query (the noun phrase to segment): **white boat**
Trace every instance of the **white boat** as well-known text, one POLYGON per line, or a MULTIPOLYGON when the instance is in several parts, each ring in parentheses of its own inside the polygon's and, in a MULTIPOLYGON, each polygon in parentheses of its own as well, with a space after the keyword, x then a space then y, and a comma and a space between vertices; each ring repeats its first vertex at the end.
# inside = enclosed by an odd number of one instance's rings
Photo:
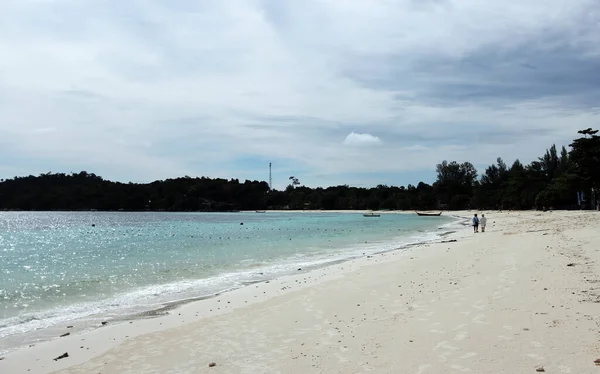
POLYGON ((380 214, 369 212, 371 213, 364 213, 363 216, 366 217, 380 217, 380 214))

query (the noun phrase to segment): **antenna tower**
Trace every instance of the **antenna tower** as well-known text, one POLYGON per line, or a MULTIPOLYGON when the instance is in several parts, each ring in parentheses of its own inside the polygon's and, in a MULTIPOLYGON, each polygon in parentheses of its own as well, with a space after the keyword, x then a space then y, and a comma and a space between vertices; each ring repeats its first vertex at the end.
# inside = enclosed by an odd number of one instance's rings
POLYGON ((272 164, 270 161, 269 166, 269 190, 272 190, 273 189, 272 184, 272 164))

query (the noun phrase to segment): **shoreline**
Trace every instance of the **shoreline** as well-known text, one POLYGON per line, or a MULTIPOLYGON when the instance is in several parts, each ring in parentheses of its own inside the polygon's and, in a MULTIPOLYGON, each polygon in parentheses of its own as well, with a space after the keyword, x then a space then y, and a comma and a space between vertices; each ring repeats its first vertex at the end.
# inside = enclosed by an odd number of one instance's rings
MULTIPOLYGON (((9 372, 46 373, 50 373, 82 363, 99 356, 116 347, 125 340, 138 338, 147 334, 162 332, 185 326, 188 322, 177 319, 184 314, 189 315, 194 314, 195 322, 226 315, 238 310, 275 299, 327 281, 338 279, 343 273, 352 271, 363 265, 356 267, 361 260, 370 260, 374 257, 370 255, 344 261, 334 275, 318 274, 320 270, 330 270, 337 265, 313 269, 305 273, 285 275, 271 280, 257 282, 254 286, 250 285, 196 300, 165 307, 167 313, 132 320, 126 319, 69 335, 48 340, 9 352, 3 355, 0 361, 0 370, 4 370, 4 364, 16 364, 16 368, 8 366, 9 372), (47 365, 27 365, 27 370, 21 364, 24 357, 44 357, 47 365), (68 365, 66 360, 60 361, 53 359, 60 356, 62 351, 66 353, 75 352, 77 356, 70 353, 68 365), (85 347, 85 341, 95 341, 92 347, 85 347), (313 283, 307 283, 307 279, 312 279, 313 283), (51 361, 59 364, 52 366, 51 361), (348 264, 345 271, 344 264, 348 264)), ((407 252, 417 249, 420 245, 409 247, 407 252)), ((64 332, 70 332, 65 327, 64 332)))
MULTIPOLYGON (((130 211, 108 210, 30 210, 0 210, 0 213, 14 212, 15 213, 168 213, 172 214, 176 213, 193 214, 222 214, 245 213, 254 213, 258 214, 271 213, 334 213, 338 214, 345 213, 360 214, 368 212, 375 212, 385 214, 415 214, 416 210, 371 210, 367 209, 363 210, 350 209, 346 210, 321 210, 315 209, 311 210, 275 209, 266 209, 259 212, 255 210, 225 211, 172 211, 150 210, 130 211)), ((440 210, 423 210, 422 212, 440 212, 440 210)), ((461 211, 442 210, 442 212, 453 213, 461 211)))
MULTIPOLYGON (((453 215, 451 221, 424 231, 417 231, 404 239, 408 240, 417 237, 414 241, 396 245, 389 249, 368 251, 361 254, 345 255, 341 258, 333 257, 302 265, 298 270, 293 269, 286 272, 268 275, 258 272, 260 279, 247 281, 243 281, 241 284, 219 290, 211 293, 194 296, 172 299, 151 304, 141 305, 108 311, 101 314, 95 314, 62 322, 53 326, 45 327, 38 331, 37 337, 19 344, 14 344, 0 353, 0 357, 9 355, 20 350, 41 344, 49 343, 61 339, 61 335, 67 333, 71 336, 80 336, 104 327, 103 323, 114 325, 119 325, 134 321, 159 318, 163 317, 186 305, 208 300, 258 284, 267 283, 291 276, 307 274, 316 271, 366 257, 370 257, 391 252, 405 250, 442 239, 456 231, 442 231, 459 225, 463 218, 453 215), (432 234, 432 238, 421 236, 432 234), (143 309, 138 312, 131 309, 143 309)), ((19 341, 23 335, 30 336, 32 332, 21 334, 10 335, 4 339, 10 341, 19 341)), ((379 245, 392 245, 393 241, 389 239, 379 245)), ((304 211, 287 211, 291 213, 296 213, 304 211)), ((337 214, 339 212, 329 212, 337 214)))
POLYGON ((8 354, 0 363, 0 371, 11 373, 213 372, 218 373, 256 372, 287 372, 291 373, 356 371, 435 373, 439 372, 526 373, 544 367, 547 372, 576 373, 596 372, 594 360, 600 358, 597 326, 600 322, 600 289, 594 285, 600 281, 600 254, 594 245, 600 237, 600 225, 594 212, 543 213, 539 212, 500 213, 490 212, 486 234, 475 234, 467 227, 438 241, 409 248, 360 258, 335 265, 248 286, 211 299, 182 305, 166 316, 109 325, 81 335, 72 335, 8 354), (70 356, 57 361, 52 360, 65 352, 70 356))

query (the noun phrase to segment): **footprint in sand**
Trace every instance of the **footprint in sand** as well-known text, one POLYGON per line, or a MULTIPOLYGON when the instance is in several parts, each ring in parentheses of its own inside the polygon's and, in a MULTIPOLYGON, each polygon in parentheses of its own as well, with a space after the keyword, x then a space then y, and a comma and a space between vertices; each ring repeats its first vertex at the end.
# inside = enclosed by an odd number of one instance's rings
POLYGON ((331 338, 338 335, 338 332, 334 330, 328 330, 325 332, 329 338, 331 338))
POLYGON ((463 360, 472 358, 477 356, 477 353, 473 352, 469 352, 459 357, 459 359, 463 360))
POLYGON ((486 315, 484 314, 479 314, 471 320, 473 321, 471 322, 478 324, 488 324, 487 322, 483 321, 486 317, 486 315))
POLYGON ((426 305, 422 305, 414 304, 413 306, 414 310, 415 310, 422 313, 423 314, 427 311, 426 307, 428 306, 426 305))
POLYGON ((527 358, 528 357, 535 360, 540 361, 544 360, 544 357, 534 353, 529 353, 531 354, 527 354, 527 358))
POLYGON ((462 324, 460 325, 459 325, 453 329, 453 331, 457 331, 462 329, 466 327, 468 325, 466 324, 462 324))
POLYGON ((507 294, 511 292, 510 291, 511 289, 507 287, 503 287, 499 288, 494 292, 492 297, 493 299, 497 299, 504 298, 506 293, 507 294))
POLYGON ((467 338, 468 337, 468 333, 466 332, 460 332, 454 337, 454 341, 458 342, 463 340, 467 338))
POLYGON ((476 303, 471 306, 476 309, 481 310, 485 309, 485 304, 481 304, 483 303, 481 301, 477 301, 476 303))
POLYGON ((472 372, 472 370, 468 368, 458 365, 451 365, 450 367, 455 370, 457 370, 463 372, 472 372))
POLYGON ((439 342, 435 347, 434 350, 442 349, 450 351, 454 351, 458 350, 458 348, 448 344, 448 341, 441 341, 443 342, 439 342))
POLYGON ((570 367, 563 365, 562 365, 558 367, 562 374, 563 373, 568 374, 572 373, 572 371, 570 367))

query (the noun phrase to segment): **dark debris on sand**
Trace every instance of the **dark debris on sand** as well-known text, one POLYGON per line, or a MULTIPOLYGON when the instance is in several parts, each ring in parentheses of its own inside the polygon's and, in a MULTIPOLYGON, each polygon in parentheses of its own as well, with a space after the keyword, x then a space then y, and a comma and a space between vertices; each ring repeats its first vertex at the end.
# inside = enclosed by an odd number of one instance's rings
POLYGON ((55 361, 69 357, 69 356, 68 352, 65 352, 65 353, 53 359, 55 361))

